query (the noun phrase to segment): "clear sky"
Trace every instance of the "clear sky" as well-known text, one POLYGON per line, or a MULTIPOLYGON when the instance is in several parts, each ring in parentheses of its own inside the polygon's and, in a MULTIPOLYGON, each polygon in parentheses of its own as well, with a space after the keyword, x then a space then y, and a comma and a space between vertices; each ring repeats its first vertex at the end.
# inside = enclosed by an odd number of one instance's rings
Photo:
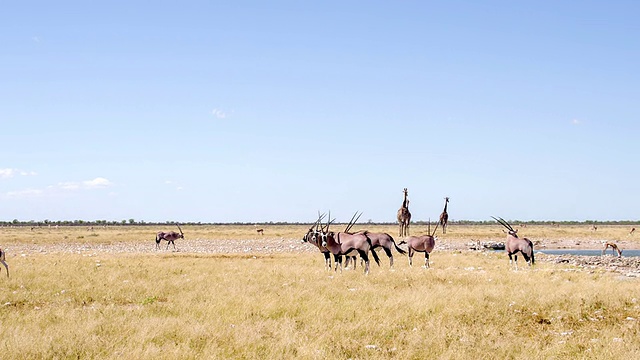
POLYGON ((445 195, 450 197, 450 220, 490 220, 491 215, 520 220, 640 220, 639 164, 640 100, 640 1, 61 1, 22 1, 0 3, 0 220, 116 220, 230 222, 313 221, 318 211, 329 211, 340 221, 348 221, 354 210, 365 212, 360 221, 394 221, 405 187, 409 188, 410 208, 414 220, 436 219, 442 210, 445 195))

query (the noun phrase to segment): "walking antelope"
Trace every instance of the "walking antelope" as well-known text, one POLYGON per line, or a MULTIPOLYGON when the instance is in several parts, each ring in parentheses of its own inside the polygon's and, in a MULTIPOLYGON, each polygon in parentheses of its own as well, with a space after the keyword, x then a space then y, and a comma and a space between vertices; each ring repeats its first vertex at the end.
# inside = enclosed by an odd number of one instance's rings
POLYGON ((430 221, 429 219, 428 227, 428 231, 427 235, 419 236, 409 236, 406 240, 401 241, 400 244, 406 243, 408 247, 409 266, 412 267, 412 258, 415 252, 425 252, 425 263, 422 268, 429 268, 429 262, 430 252, 432 252, 435 246, 435 242, 437 238, 435 235, 438 226, 437 222, 432 234, 430 227, 430 221))
POLYGON ((184 235, 178 223, 176 225, 181 233, 174 232, 176 231, 164 232, 158 232, 156 238, 155 243, 156 241, 156 249, 160 249, 160 242, 163 240, 167 241, 167 250, 169 246, 172 243, 175 251, 175 240, 181 238, 179 239, 184 239, 184 235))
POLYGON ((9 268, 7 263, 6 262, 6 255, 4 250, 0 248, 0 263, 2 263, 6 269, 7 273, 7 277, 9 277, 9 268))
POLYGON ((446 227, 448 222, 448 218, 449 216, 447 212, 447 206, 449 202, 449 197, 445 197, 445 202, 444 209, 440 216, 439 222, 442 227, 443 234, 447 233, 446 232, 446 227))
POLYGON ((605 255, 606 251, 609 247, 611 247, 614 255, 615 255, 616 251, 619 259, 621 257, 622 251, 615 243, 611 242, 605 242, 604 245, 604 247, 602 251, 602 255, 605 255))
POLYGON ((636 229, 634 228, 636 227, 632 227, 632 228, 629 233, 629 235, 633 235, 634 234, 636 229))
POLYGON ((525 260, 530 266, 535 263, 533 242, 526 238, 519 238, 517 235, 517 230, 514 230, 503 218, 497 218, 492 216, 492 218, 502 225, 508 230, 507 237, 505 244, 505 250, 508 254, 511 266, 515 265, 515 270, 518 270, 517 261, 517 253, 520 252, 523 256, 525 260))
POLYGON ((406 187, 403 191, 404 196, 403 201, 401 208, 397 211, 397 220, 399 224, 399 237, 409 236, 409 226, 411 218, 411 214, 408 208, 409 204, 408 195, 408 191, 406 187))
MULTIPOLYGON (((370 266, 369 257, 369 253, 372 247, 370 239, 365 234, 361 233, 352 234, 344 232, 335 232, 329 231, 331 221, 327 221, 327 227, 322 229, 321 240, 321 246, 329 250, 332 254, 340 256, 343 255, 348 256, 356 251, 364 261, 365 265, 364 273, 368 275, 370 266)), ((377 255, 374 250, 372 253, 374 259, 379 266, 380 264, 379 258, 377 255)), ((342 263, 340 257, 340 268, 342 272, 342 263)))

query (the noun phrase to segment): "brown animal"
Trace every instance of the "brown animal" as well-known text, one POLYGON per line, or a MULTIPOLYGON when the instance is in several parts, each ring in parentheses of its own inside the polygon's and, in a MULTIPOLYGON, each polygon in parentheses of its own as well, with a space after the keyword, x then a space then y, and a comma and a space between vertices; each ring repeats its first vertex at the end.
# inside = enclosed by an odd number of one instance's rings
POLYGON ((261 228, 256 230, 258 234, 263 235, 265 234, 263 234, 264 230, 261 228))
POLYGON ((430 252, 432 252, 435 246, 435 242, 437 238, 435 235, 438 225, 437 223, 433 233, 431 233, 430 226, 430 220, 427 235, 419 236, 409 236, 405 241, 401 241, 400 244, 401 245, 406 243, 408 247, 408 252, 409 264, 412 268, 412 258, 415 252, 425 252, 425 263, 422 268, 429 268, 429 264, 430 252))
POLYGON ((629 233, 629 235, 633 235, 634 234, 636 229, 634 228, 636 227, 632 227, 632 228, 629 233))
MULTIPOLYGON (((349 256, 356 252, 365 263, 364 273, 369 274, 369 253, 372 247, 370 239, 365 235, 361 233, 355 234, 340 232, 335 232, 329 231, 331 221, 328 221, 326 228, 322 228, 321 242, 321 246, 329 250, 335 256, 349 256)), ((380 265, 379 257, 377 255, 374 250, 372 254, 377 264, 380 265)), ((339 261, 340 265, 340 269, 342 272, 342 262, 340 257, 339 261)))
POLYGON ((611 242, 606 242, 605 244, 604 242, 604 247, 602 251, 602 255, 605 255, 606 251, 609 247, 611 247, 614 255, 615 255, 616 251, 619 259, 621 257, 622 251, 615 243, 611 242))
POLYGON ((168 249, 169 245, 173 243, 174 250, 176 249, 174 240, 179 239, 179 238, 184 239, 184 235, 179 225, 180 224, 176 224, 180 232, 178 235, 178 233, 173 231, 167 232, 158 232, 156 238, 156 249, 159 249, 161 240, 164 240, 168 242, 167 244, 167 248, 165 249, 168 249))
POLYGON ((9 277, 9 270, 8 265, 6 262, 6 257, 5 252, 4 250, 0 248, 0 263, 2 263, 6 269, 7 273, 7 277, 9 277))
POLYGON ((409 226, 411 218, 411 214, 408 208, 409 204, 408 195, 408 191, 405 187, 403 191, 404 195, 403 202, 401 207, 397 213, 397 220, 399 224, 399 237, 409 236, 409 226))
POLYGON ((448 218, 449 216, 447 212, 447 206, 449 201, 449 197, 445 197, 445 203, 443 212, 441 213, 439 221, 441 226, 442 226, 443 234, 447 233, 446 232, 446 227, 448 222, 448 218))
POLYGON ((535 263, 533 242, 526 238, 519 238, 517 235, 517 230, 514 230, 503 218, 496 218, 491 216, 508 230, 507 239, 505 243, 505 250, 508 254, 511 266, 515 265, 515 270, 518 271, 517 260, 517 254, 521 253, 530 267, 535 263))

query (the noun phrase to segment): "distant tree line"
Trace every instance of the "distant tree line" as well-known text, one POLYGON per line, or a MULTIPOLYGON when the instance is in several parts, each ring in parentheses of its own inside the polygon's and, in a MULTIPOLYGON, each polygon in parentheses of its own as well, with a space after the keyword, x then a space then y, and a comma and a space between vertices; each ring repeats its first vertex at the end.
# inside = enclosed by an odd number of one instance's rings
MULTIPOLYGON (((55 221, 46 219, 41 221, 32 220, 26 221, 15 219, 11 221, 0 221, 0 226, 25 226, 34 227, 41 226, 45 227, 52 226, 134 226, 140 225, 159 226, 172 225, 178 223, 182 225, 261 225, 265 226, 270 225, 305 225, 309 223, 305 222, 303 223, 297 222, 261 222, 257 223, 251 222, 179 222, 175 221, 153 222, 147 222, 143 220, 138 221, 132 218, 117 221, 99 220, 87 221, 89 220, 57 220, 55 221)), ((509 220, 507 221, 514 226, 522 224, 531 225, 591 225, 595 224, 600 225, 633 225, 640 224, 640 220, 617 220, 599 221, 595 220, 575 221, 538 221, 530 220, 526 221, 516 220, 509 220)), ((456 220, 454 221, 449 221, 449 225, 488 225, 497 224, 494 220, 481 221, 465 220, 456 220)), ((369 220, 363 224, 372 225, 397 225, 397 222, 375 222, 369 220)), ((413 224, 422 225, 427 225, 428 221, 414 221, 413 224)), ((435 221, 431 223, 435 226, 435 221)))

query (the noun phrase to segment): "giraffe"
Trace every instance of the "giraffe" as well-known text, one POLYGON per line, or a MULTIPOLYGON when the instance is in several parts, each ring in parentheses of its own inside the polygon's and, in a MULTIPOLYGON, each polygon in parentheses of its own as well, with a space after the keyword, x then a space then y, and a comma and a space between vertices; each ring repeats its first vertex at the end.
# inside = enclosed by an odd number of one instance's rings
POLYGON ((446 227, 448 222, 448 218, 447 207, 449 201, 449 197, 445 197, 445 203, 443 212, 441 213, 439 221, 440 221, 440 225, 442 226, 443 234, 446 234, 446 227))
POLYGON ((409 235, 409 227, 411 216, 411 214, 408 208, 409 204, 408 195, 408 191, 405 187, 403 191, 404 195, 403 202, 401 207, 397 213, 397 218, 399 225, 399 236, 401 237, 409 235))

